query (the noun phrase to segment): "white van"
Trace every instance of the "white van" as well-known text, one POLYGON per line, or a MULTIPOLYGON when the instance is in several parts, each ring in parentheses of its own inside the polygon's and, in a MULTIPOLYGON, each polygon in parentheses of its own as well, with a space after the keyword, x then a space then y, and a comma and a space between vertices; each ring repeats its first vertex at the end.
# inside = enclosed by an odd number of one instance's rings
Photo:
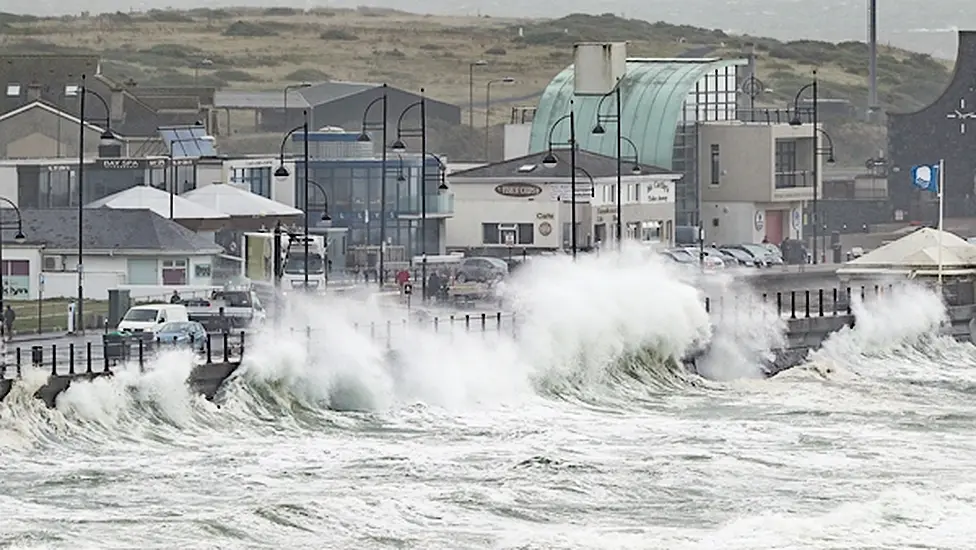
POLYGON ((131 307, 118 325, 117 330, 135 333, 154 332, 168 322, 189 322, 186 306, 179 304, 151 304, 131 307))

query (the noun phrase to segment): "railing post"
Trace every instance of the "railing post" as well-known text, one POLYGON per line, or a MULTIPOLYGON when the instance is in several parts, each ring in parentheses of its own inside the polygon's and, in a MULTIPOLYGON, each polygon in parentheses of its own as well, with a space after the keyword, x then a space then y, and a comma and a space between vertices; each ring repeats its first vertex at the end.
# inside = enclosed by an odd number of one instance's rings
POLYGON ((777 292, 776 296, 776 300, 777 316, 781 316, 783 311, 782 297, 782 293, 781 292, 777 292))
POLYGON ((391 349, 392 341, 392 323, 389 319, 386 322, 386 343, 387 349, 391 349))
POLYGON ((497 330, 501 335, 502 331, 502 318, 503 316, 501 311, 496 312, 497 326, 497 330))
POLYGON ((92 364, 92 342, 88 341, 86 344, 86 373, 90 375, 93 371, 92 364))
POLYGON ((69 375, 75 375, 75 346, 73 342, 69 344, 69 375))
POLYGON ((206 361, 208 364, 212 363, 212 335, 208 333, 206 337, 206 361))
MULTIPOLYGON (((103 350, 103 372, 107 373, 110 372, 109 365, 110 364, 108 350, 108 345, 104 339, 102 344, 103 350)), ((124 343, 127 347, 128 343, 123 341, 119 345, 121 351, 121 347, 124 343)))
POLYGON ((375 342, 376 336, 376 327, 375 322, 370 321, 370 339, 375 342))
POLYGON ((246 334, 244 330, 240 331, 239 352, 240 358, 242 361, 245 350, 245 340, 246 334))
POLYGON ((809 289, 808 289, 804 291, 805 293, 805 316, 806 318, 810 318, 810 293, 809 289))
POLYGON ((470 314, 465 314, 465 331, 468 332, 470 331, 470 314))
POLYGON ((52 344, 52 375, 56 376, 57 374, 56 364, 57 364, 56 344, 52 344))
POLYGON ((850 315, 852 314, 851 292, 851 288, 847 286, 846 290, 847 302, 847 314, 850 315))
POLYGON ((487 331, 486 324, 487 326, 487 314, 482 312, 481 317, 481 330, 483 334, 487 331))
POLYGON ((818 291, 818 312, 820 317, 824 317, 824 292, 821 287, 818 291))
POLYGON ((833 312, 833 316, 837 316, 838 312, 838 290, 836 287, 832 289, 833 301, 832 299, 833 306, 832 308, 833 312))
POLYGON ((711 313, 710 300, 710 298, 706 296, 704 302, 706 313, 711 313))
POLYGON ((228 332, 223 332, 222 337, 223 335, 223 362, 228 364, 230 354, 229 345, 228 332))
POLYGON ((20 378, 22 370, 22 365, 21 348, 17 347, 15 352, 16 368, 17 377, 20 378))
POLYGON ((865 287, 863 284, 860 288, 860 294, 862 302, 865 300, 865 287))
POLYGON ((517 325, 517 314, 513 313, 511 318, 512 320, 512 334, 513 340, 517 340, 518 338, 517 325))
POLYGON ((138 360, 140 372, 144 372, 144 340, 140 337, 138 340, 138 360))
POLYGON ((438 332, 439 328, 439 318, 434 316, 433 321, 433 325, 432 325, 434 333, 438 332))
POLYGON ((795 304, 796 296, 796 291, 790 291, 790 299, 791 315, 791 319, 796 319, 796 302, 795 304))

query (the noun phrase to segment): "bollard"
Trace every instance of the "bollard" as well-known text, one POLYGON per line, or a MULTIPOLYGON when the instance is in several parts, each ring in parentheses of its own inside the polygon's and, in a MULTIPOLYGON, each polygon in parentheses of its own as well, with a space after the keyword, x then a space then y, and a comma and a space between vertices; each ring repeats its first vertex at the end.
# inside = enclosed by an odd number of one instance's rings
POLYGON ((469 314, 465 314, 465 331, 468 332, 470 331, 470 316, 469 314))
POLYGON ((144 372, 144 340, 140 337, 138 340, 138 360, 139 368, 140 372, 144 372))
POLYGON ((69 375, 75 375, 75 346, 73 342, 69 344, 69 375))
POLYGON ((208 333, 206 337, 206 360, 207 364, 212 363, 212 336, 208 333))
POLYGON ((386 323, 386 343, 387 349, 391 349, 392 329, 392 322, 388 320, 386 323))
POLYGON ((847 314, 850 315, 852 314, 851 293, 851 291, 850 287, 846 287, 847 307, 847 314))
POLYGON ((862 285, 860 288, 860 295, 862 302, 865 300, 865 286, 862 285))
POLYGON ((110 366, 108 350, 108 346, 103 339, 103 362, 104 364, 103 368, 103 372, 107 373, 110 372, 109 366, 110 366))
POLYGON ((880 294, 879 285, 874 285, 874 292, 876 296, 880 294))
POLYGON ((223 363, 229 363, 229 348, 228 333, 224 331, 222 335, 223 337, 223 363))
POLYGON ((86 343, 86 373, 90 375, 93 371, 92 364, 92 342, 90 341, 86 343))
POLYGON ((808 289, 804 291, 805 293, 805 316, 806 318, 810 318, 810 292, 808 289))
POLYGON ((835 317, 838 313, 838 290, 837 288, 833 288, 833 293, 832 291, 833 299, 833 314, 835 317))
POLYGON ((496 315, 496 321, 497 331, 498 331, 500 335, 502 331, 502 313, 500 310, 496 315))
POLYGON ((52 344, 52 375, 56 375, 57 374, 56 370, 57 358, 56 348, 56 344, 52 344))
POLYGON ((782 294, 781 292, 777 292, 776 296, 777 308, 777 315, 781 317, 783 310, 782 298, 782 294))
POLYGON ((22 365, 21 350, 18 346, 16 349, 15 355, 16 367, 17 377, 20 378, 22 370, 22 365))
POLYGON ((486 323, 487 317, 486 313, 482 313, 481 316, 481 330, 483 334, 487 331, 486 327, 486 323))
POLYGON ((31 362, 32 366, 37 367, 43 367, 43 350, 42 346, 31 346, 31 362))
POLYGON ((239 349, 239 358, 242 359, 244 354, 245 346, 245 338, 246 334, 243 330, 240 332, 239 349))
POLYGON ((433 320, 433 328, 434 332, 438 332, 439 324, 439 319, 438 317, 434 317, 433 320))
POLYGON ((795 303, 796 299, 796 295, 795 291, 790 291, 791 318, 792 319, 796 319, 796 305, 795 303))
POLYGON ((763 304, 767 303, 767 299, 768 297, 766 293, 764 293, 761 295, 761 299, 763 304))
POLYGON ((818 290, 818 313, 820 317, 824 317, 824 307, 823 303, 824 299, 824 292, 822 288, 818 290))
POLYGON ((705 297, 705 309, 706 313, 710 313, 710 299, 709 297, 705 297))

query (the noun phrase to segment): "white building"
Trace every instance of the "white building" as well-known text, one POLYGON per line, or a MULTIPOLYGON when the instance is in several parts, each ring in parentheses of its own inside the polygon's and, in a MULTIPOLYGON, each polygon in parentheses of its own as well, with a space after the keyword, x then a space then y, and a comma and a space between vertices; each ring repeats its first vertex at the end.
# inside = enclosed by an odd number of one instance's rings
MULTIPOLYGON (((571 221, 572 217, 570 151, 556 151, 557 165, 547 168, 542 162, 548 153, 538 153, 455 173, 450 176, 450 185, 455 194, 455 215, 447 224, 446 246, 449 251, 475 251, 490 255, 566 250, 572 246, 571 221)), ((631 163, 623 163, 621 212, 624 237, 640 240, 648 244, 666 246, 674 241, 674 184, 681 176, 653 166, 640 165, 636 174, 631 163)), ((576 155, 577 247, 583 249, 614 241, 617 218, 617 163, 615 158, 579 150, 576 155)))
MULTIPOLYGON (((128 289, 133 298, 156 297, 163 300, 175 290, 182 292, 202 290, 212 287, 213 260, 222 250, 211 241, 149 210, 99 208, 85 210, 83 242, 83 278, 84 294, 87 299, 106 300, 110 289, 128 289)), ((3 231, 2 285, 5 299, 69 298, 77 296, 78 278, 78 209, 22 210, 25 243, 14 243, 14 231, 3 231)), ((5 220, 16 220, 16 214, 9 209, 2 209, 5 220)))

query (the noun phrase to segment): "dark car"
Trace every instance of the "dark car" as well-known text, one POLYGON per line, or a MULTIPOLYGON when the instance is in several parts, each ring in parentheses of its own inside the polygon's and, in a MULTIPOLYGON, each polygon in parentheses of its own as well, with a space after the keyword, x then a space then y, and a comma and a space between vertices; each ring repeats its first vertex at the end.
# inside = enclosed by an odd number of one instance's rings
POLYGON ((162 346, 190 347, 195 351, 200 352, 204 351, 208 334, 201 323, 193 321, 185 322, 170 322, 165 324, 155 333, 158 343, 162 346))
POLYGON ((735 248, 720 248, 721 252, 735 259, 738 265, 750 267, 763 267, 764 263, 763 261, 756 258, 754 256, 743 250, 735 248))
POLYGON ((456 278, 457 282, 491 282, 503 278, 509 274, 509 266, 505 261, 497 258, 485 257, 468 257, 462 259, 458 268, 456 278))

